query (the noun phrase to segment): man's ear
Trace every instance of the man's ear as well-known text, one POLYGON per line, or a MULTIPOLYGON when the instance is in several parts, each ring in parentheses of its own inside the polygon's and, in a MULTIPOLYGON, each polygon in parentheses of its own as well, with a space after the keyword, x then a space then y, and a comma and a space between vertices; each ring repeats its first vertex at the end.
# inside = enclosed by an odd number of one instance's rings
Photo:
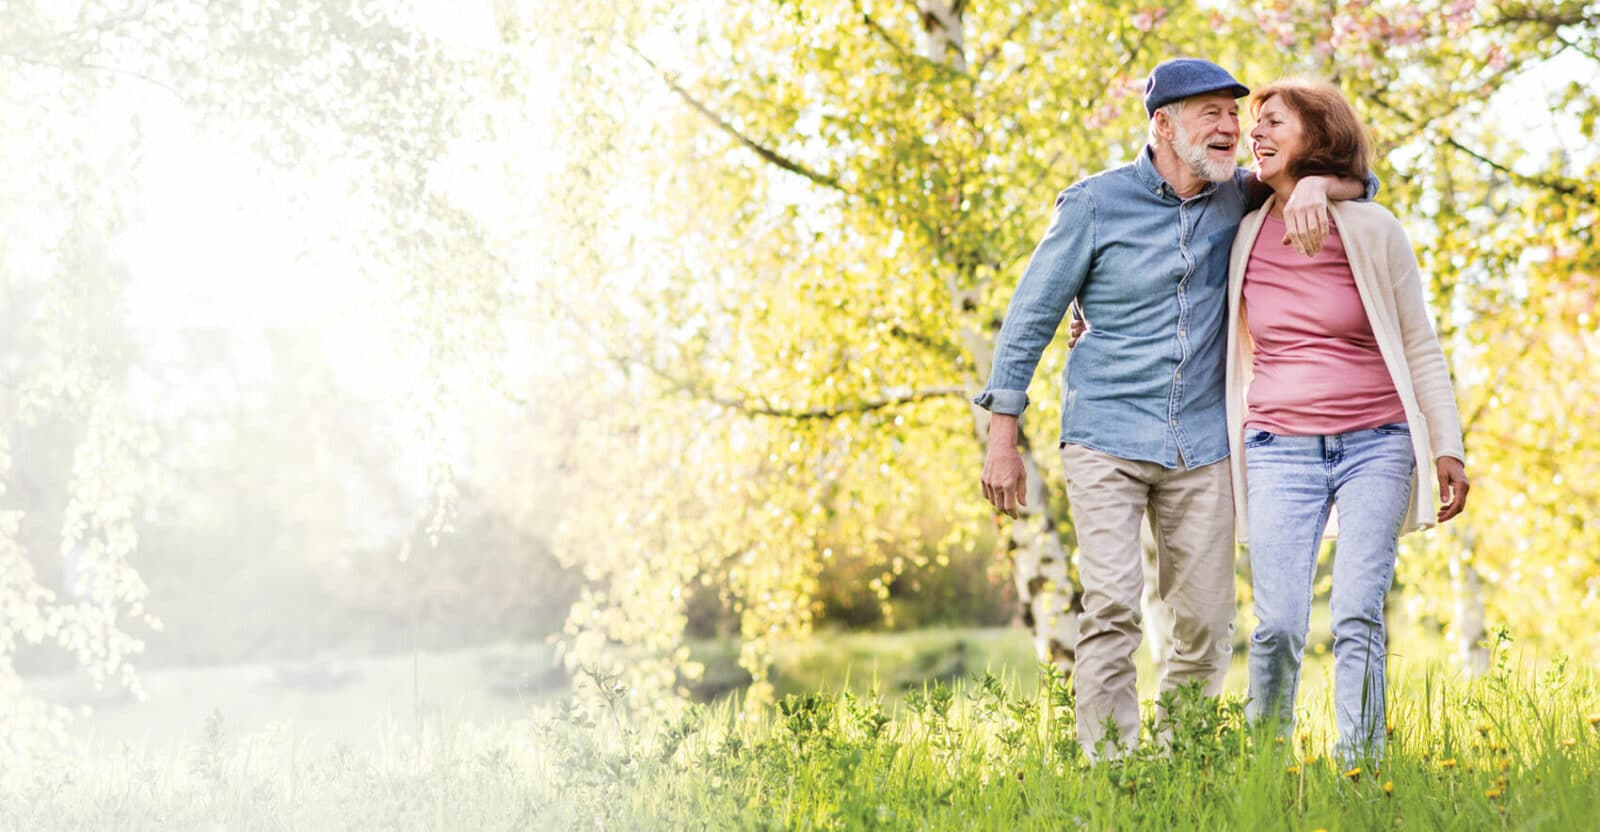
POLYGON ((1164 141, 1170 143, 1174 135, 1174 126, 1171 122, 1169 114, 1163 110, 1157 110, 1152 117, 1152 123, 1154 134, 1164 141))

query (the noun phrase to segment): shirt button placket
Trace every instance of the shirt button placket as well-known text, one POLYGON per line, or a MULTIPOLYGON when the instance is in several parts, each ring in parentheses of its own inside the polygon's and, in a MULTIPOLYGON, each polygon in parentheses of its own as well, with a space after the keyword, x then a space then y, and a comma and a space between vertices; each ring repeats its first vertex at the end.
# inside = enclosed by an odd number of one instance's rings
MULTIPOLYGON (((1189 352, 1186 341, 1187 281, 1193 273, 1195 264, 1189 248, 1191 234, 1189 206, 1186 202, 1179 205, 1179 235, 1180 249, 1187 269, 1179 280, 1176 292, 1179 359, 1177 366, 1181 368, 1187 359, 1189 352)), ((1169 399, 1169 417, 1174 417, 1181 406, 1181 370, 1175 370, 1173 383, 1169 399)), ((1178 429, 1178 419, 1168 418, 1180 459, 1185 456, 1182 437, 1178 429)))

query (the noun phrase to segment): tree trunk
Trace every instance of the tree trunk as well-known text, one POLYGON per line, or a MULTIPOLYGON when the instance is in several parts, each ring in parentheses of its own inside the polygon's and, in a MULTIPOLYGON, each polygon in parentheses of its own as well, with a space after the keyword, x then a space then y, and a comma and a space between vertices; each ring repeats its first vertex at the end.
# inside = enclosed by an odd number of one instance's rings
POLYGON ((1455 603, 1455 619, 1458 658, 1463 669, 1470 679, 1487 673, 1490 657, 1488 647, 1482 582, 1473 562, 1474 535, 1470 529, 1458 523, 1451 530, 1452 545, 1449 566, 1455 603))
POLYGON ((1014 580, 1023 609, 1023 621, 1032 630, 1037 659, 1049 661, 1068 673, 1074 668, 1078 635, 1078 614, 1082 605, 1068 570, 1068 560, 1054 519, 1050 516, 1047 490, 1025 431, 1018 425, 1018 442, 1028 479, 1026 492, 1028 504, 1019 519, 1011 524, 1011 551, 1013 555, 1014 580))
POLYGON ((1167 658, 1175 623, 1175 614, 1169 604, 1160 598, 1159 592, 1160 584, 1158 561, 1158 548, 1148 518, 1141 525, 1140 533, 1143 558, 1144 590, 1142 595, 1143 627, 1145 638, 1151 657, 1155 679, 1164 679, 1167 671, 1167 658))
POLYGON ((924 55, 931 60, 949 65, 958 71, 966 71, 966 61, 964 51, 964 24, 963 20, 965 0, 921 0, 919 5, 924 32, 922 43, 924 55))
MULTIPOLYGON (((1023 623, 1032 630, 1037 660, 1051 662, 1068 674, 1074 669, 1078 634, 1078 613, 1082 610, 1079 598, 1068 570, 1068 557, 1060 538, 1060 532, 1049 511, 1047 490, 1026 432, 1019 422, 1018 429, 1018 449, 1027 474, 1026 505, 1020 509, 1020 516, 1009 523, 1009 536, 1005 547, 1013 562, 1013 577, 1023 623)), ((989 413, 974 406, 974 424, 981 454, 986 454, 989 413)))
MULTIPOLYGON (((1014 580, 1024 622, 1032 629, 1037 658, 1070 673, 1075 667, 1079 603, 1056 522, 1050 515, 1048 493, 1031 443, 1022 425, 1018 425, 1018 448, 1027 473, 1027 504, 1011 524, 1007 547, 1014 564, 1014 580)), ((921 0, 919 5, 923 30, 922 54, 961 72, 966 69, 963 20, 965 0, 921 0)), ((992 341, 975 325, 964 326, 960 335, 975 363, 967 380, 969 388, 976 393, 991 370, 993 355, 992 341)), ((970 319, 978 306, 979 288, 965 288, 952 279, 950 295, 958 313, 970 319)), ((973 405, 974 428, 981 456, 987 452, 989 413, 973 405)))

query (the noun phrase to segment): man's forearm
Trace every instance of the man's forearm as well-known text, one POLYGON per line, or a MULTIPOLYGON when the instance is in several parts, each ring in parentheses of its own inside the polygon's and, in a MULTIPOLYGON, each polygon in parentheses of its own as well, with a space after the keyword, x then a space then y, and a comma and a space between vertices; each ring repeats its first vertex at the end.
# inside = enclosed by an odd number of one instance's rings
POLYGON ((988 441, 991 448, 995 447, 997 443, 1003 448, 1015 448, 1017 444, 1017 432, 1018 416, 1000 413, 992 413, 988 433, 988 441))

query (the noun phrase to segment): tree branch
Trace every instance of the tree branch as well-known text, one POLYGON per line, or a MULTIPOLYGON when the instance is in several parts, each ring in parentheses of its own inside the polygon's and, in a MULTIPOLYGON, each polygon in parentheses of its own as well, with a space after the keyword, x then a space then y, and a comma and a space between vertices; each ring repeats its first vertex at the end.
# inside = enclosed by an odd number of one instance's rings
POLYGON ((1573 41, 1559 35, 1555 36, 1564 48, 1574 51, 1596 62, 1600 62, 1600 53, 1580 45, 1573 41))
MULTIPOLYGON (((872 399, 865 399, 812 408, 787 408, 774 405, 763 396, 755 396, 740 391, 737 397, 720 395, 698 380, 681 377, 649 361, 614 350, 607 338, 585 321, 573 321, 576 331, 585 337, 585 343, 596 344, 602 357, 624 370, 639 368, 665 383, 669 390, 726 409, 752 415, 796 421, 823 420, 865 413, 938 398, 959 398, 965 401, 968 394, 966 388, 957 385, 935 386, 872 399)), ((911 335, 897 331, 896 335, 911 335)))
POLYGON ((1563 195, 1575 197, 1591 204, 1598 204, 1596 195, 1591 191, 1585 192, 1573 181, 1543 176, 1536 176, 1519 173, 1507 166, 1490 159, 1479 152, 1463 144, 1448 134, 1443 134, 1442 139, 1447 145, 1522 184, 1540 187, 1563 195))
POLYGON ((620 356, 612 356, 621 366, 640 366, 663 381, 674 391, 731 410, 754 416, 761 416, 793 421, 828 420, 932 399, 958 397, 965 400, 967 391, 961 386, 942 386, 909 391, 901 394, 813 408, 788 408, 776 406, 763 397, 732 398, 718 395, 693 381, 680 378, 651 363, 620 356))
POLYGON ((853 0, 853 6, 860 15, 864 23, 886 44, 902 57, 910 57, 912 53, 901 43, 894 38, 863 6, 861 0, 853 0))
POLYGON ((889 334, 898 339, 919 345, 948 360, 954 361, 960 359, 962 354, 958 346, 946 339, 937 339, 922 333, 909 330, 897 325, 892 325, 889 330, 889 334))
MULTIPOLYGON (((1569 461, 1570 457, 1559 452, 1553 447, 1530 443, 1502 433, 1484 436, 1502 448, 1508 448, 1538 459, 1551 474, 1560 474, 1564 462, 1569 461)), ((1578 493, 1573 489, 1568 489, 1560 498, 1562 502, 1570 504, 1576 500, 1589 507, 1600 507, 1600 497, 1578 493)))
POLYGON ((1565 13, 1535 12, 1530 5, 1526 4, 1513 10, 1501 10, 1495 22, 1502 24, 1535 24, 1552 28, 1552 29, 1564 26, 1594 26, 1600 23, 1600 17, 1595 17, 1576 10, 1565 13))
POLYGON ((974 77, 980 77, 990 63, 1000 52, 1018 30, 1032 19, 1031 14, 1023 13, 999 39, 995 46, 990 49, 978 62, 974 71, 974 77))
MULTIPOLYGON (((131 9, 119 14, 112 14, 98 20, 91 21, 87 26, 81 26, 70 34, 102 34, 110 32, 127 23, 142 22, 147 18, 151 4, 147 1, 137 9, 131 9)), ((80 9, 80 21, 85 18, 80 9)))
MULTIPOLYGON (((1464 144, 1442 129, 1436 132, 1439 141, 1520 184, 1540 188, 1566 196, 1570 196, 1593 205, 1600 205, 1600 197, 1594 190, 1581 187, 1575 179, 1524 174, 1490 158, 1475 149, 1464 144)), ((1379 106, 1409 123, 1425 129, 1427 125, 1423 120, 1391 103, 1381 93, 1373 92, 1369 95, 1379 106)))
POLYGON ((1461 429, 1464 436, 1470 433, 1480 417, 1484 414, 1488 405, 1495 397, 1497 391, 1511 368, 1520 366, 1522 361, 1532 349, 1536 338, 1531 334, 1527 337, 1523 338, 1521 346, 1516 356, 1508 362, 1502 365, 1496 376, 1494 383, 1485 390, 1483 397, 1467 418, 1461 425, 1461 429))
MULTIPOLYGON (((636 48, 629 45, 630 49, 679 97, 716 127, 729 135, 764 161, 808 180, 815 184, 835 191, 848 198, 859 199, 880 210, 890 214, 892 206, 882 194, 871 191, 860 193, 852 191, 836 178, 816 171, 761 144, 744 134, 705 104, 697 99, 636 48)), ((938 228, 925 217, 914 214, 905 216, 926 234, 930 242, 937 243, 941 237, 938 228)))
POLYGON ((38 58, 27 55, 14 53, 0 53, 19 63, 57 70, 62 73, 69 74, 76 72, 95 72, 125 77, 141 81, 168 93, 178 100, 183 100, 177 89, 165 82, 135 70, 92 63, 79 56, 74 63, 65 63, 38 58))
POLYGON ((677 96, 723 131, 768 163, 807 179, 815 184, 845 193, 850 193, 837 179, 809 168, 759 143, 745 134, 686 90, 642 52, 630 45, 629 49, 654 71, 658 76, 677 96))
POLYGON ((775 408, 768 405, 752 406, 748 403, 714 399, 713 403, 750 414, 799 421, 817 419, 831 419, 849 415, 855 415, 901 405, 939 398, 966 398, 966 388, 956 386, 920 389, 898 395, 831 406, 805 409, 789 409, 775 408))

